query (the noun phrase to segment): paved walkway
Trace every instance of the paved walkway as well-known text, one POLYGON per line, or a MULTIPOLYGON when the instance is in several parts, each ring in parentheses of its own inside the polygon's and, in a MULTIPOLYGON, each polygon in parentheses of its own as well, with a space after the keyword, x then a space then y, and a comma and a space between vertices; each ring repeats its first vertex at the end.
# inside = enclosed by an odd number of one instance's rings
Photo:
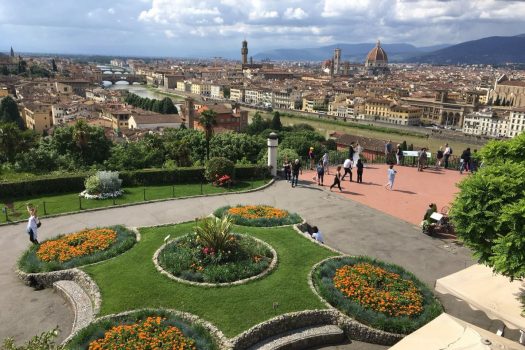
MULTIPOLYGON (((461 174, 457 171, 429 168, 419 173, 416 167, 395 166, 394 168, 397 172, 393 191, 386 190, 384 186, 387 182, 387 165, 381 164, 372 164, 363 170, 363 183, 356 183, 357 176, 356 169, 353 169, 353 182, 349 181, 348 174, 342 183, 343 193, 345 197, 366 205, 393 216, 414 224, 419 225, 427 208, 430 203, 436 203, 439 211, 443 206, 449 206, 458 190, 456 184, 468 174, 461 174)), ((318 183, 312 179, 316 175, 314 171, 304 171, 303 179, 313 184, 318 183)), ((331 175, 325 175, 324 184, 328 188, 333 182, 335 167, 331 167, 331 175)), ((335 186, 333 192, 340 192, 335 186)))
MULTIPOLYGON (((306 220, 319 226, 324 234, 327 244, 350 254, 367 255, 404 266, 433 288, 436 279, 460 270, 473 263, 468 250, 421 234, 419 229, 408 223, 357 202, 314 186, 307 186, 301 180, 299 187, 292 189, 286 181, 280 181, 265 190, 251 193, 177 200, 90 212, 45 219, 39 234, 41 240, 63 233, 71 232, 89 227, 123 224, 129 226, 145 226, 192 220, 197 217, 206 215, 222 205, 251 204, 268 204, 299 213, 306 220)), ((71 328, 72 315, 61 298, 49 290, 35 291, 23 285, 12 271, 19 256, 29 245, 24 223, 0 227, 0 311, 0 339, 14 335, 19 342, 35 334, 59 325, 64 331, 62 337, 67 336, 71 328)), ((382 197, 393 194, 381 192, 382 197)))

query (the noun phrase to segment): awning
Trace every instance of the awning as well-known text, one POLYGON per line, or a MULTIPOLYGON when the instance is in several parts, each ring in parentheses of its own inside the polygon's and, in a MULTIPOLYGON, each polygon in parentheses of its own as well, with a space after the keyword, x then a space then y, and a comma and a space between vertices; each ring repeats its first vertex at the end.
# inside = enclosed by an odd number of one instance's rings
POLYGON ((477 264, 445 277, 436 281, 436 291, 443 294, 450 294, 466 302, 473 308, 484 312, 489 318, 502 321, 508 328, 525 330, 525 317, 521 316, 523 308, 520 297, 525 291, 525 283, 516 280, 512 282, 507 278, 503 276, 494 274, 489 267, 477 264))
POLYGON ((460 350, 523 350, 523 346, 519 344, 498 336, 492 333, 444 313, 423 327, 407 336, 388 350, 391 350, 460 350))

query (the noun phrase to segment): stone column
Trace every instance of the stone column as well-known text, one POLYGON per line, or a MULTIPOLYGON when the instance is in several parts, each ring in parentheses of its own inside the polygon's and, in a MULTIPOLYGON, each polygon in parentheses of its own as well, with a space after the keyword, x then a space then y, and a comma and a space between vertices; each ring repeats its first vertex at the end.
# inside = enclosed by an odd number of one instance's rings
POLYGON ((277 156, 278 138, 277 134, 272 132, 269 136, 267 140, 268 150, 268 165, 270 168, 271 175, 275 177, 277 174, 277 156))

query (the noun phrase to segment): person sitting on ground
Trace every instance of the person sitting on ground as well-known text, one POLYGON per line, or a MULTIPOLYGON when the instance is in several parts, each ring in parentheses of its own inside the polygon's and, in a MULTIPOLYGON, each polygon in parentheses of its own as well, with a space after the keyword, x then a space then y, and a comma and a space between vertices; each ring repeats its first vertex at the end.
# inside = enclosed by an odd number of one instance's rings
POLYGON ((430 203, 428 208, 425 213, 423 220, 429 222, 430 224, 433 220, 432 218, 431 220, 431 215, 436 212, 437 212, 437 205, 434 203, 430 203))
POLYGON ((313 226, 312 231, 312 238, 317 241, 321 243, 324 243, 324 240, 322 235, 317 226, 313 226))

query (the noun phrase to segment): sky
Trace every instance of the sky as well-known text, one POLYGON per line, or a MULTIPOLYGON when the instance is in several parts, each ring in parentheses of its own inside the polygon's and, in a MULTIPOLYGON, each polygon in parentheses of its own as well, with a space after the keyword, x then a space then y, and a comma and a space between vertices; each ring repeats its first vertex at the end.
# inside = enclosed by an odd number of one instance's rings
POLYGON ((87 54, 182 57, 219 57, 236 58, 240 56, 241 42, 245 37, 249 44, 249 56, 271 49, 316 47, 338 43, 357 43, 381 41, 385 43, 409 43, 418 46, 429 46, 439 44, 452 44, 494 35, 517 35, 525 32, 525 1, 496 0, 247 0, 72 0, 0 0, 0 52, 8 52, 11 46, 19 52, 76 53, 87 54))

